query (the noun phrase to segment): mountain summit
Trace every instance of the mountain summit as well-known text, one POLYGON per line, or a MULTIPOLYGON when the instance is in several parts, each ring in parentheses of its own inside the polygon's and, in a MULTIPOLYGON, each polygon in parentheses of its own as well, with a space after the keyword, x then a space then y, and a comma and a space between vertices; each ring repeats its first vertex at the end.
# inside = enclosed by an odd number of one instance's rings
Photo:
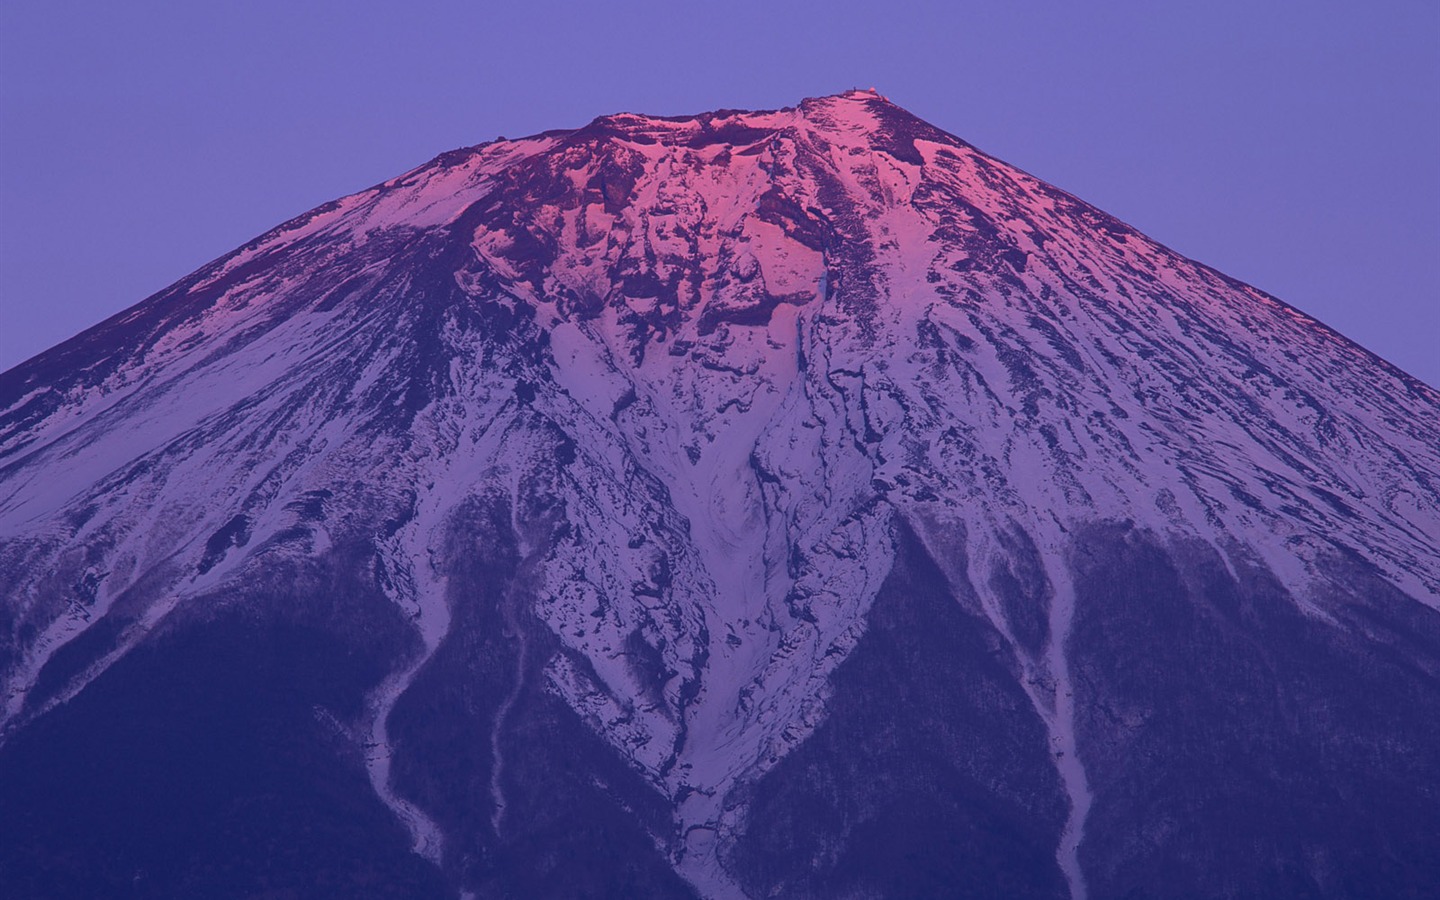
POLYGON ((1173 252, 1091 206, 973 148, 866 90, 775 111, 603 117, 582 128, 452 151, 402 176, 294 219, 108 321, 0 376, 0 740, 0 880, 37 896, 91 896, 842 897, 1407 896, 1440 877, 1440 395, 1289 306, 1173 252))

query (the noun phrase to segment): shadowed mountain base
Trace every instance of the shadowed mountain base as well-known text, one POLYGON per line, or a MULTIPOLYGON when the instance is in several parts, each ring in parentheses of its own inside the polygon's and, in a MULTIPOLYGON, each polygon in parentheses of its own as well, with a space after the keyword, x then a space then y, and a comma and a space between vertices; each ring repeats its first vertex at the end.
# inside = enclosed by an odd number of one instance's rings
POLYGON ((1066 897, 1068 891, 1054 855, 1067 806, 1054 768, 1047 756, 1045 730, 1008 663, 1011 657, 993 627, 963 609, 915 535, 901 525, 897 560, 870 613, 869 631, 835 675, 826 720, 809 739, 748 791, 749 824, 728 858, 753 896, 794 898, 985 897, 1066 897))

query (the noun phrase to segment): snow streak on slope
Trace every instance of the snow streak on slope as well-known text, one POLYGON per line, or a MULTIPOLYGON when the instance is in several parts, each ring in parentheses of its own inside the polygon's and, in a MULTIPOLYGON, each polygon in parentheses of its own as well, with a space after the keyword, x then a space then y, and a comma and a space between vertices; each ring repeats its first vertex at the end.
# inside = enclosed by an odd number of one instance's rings
MULTIPOLYGON (((619 114, 571 131, 452 152, 402 177, 299 218, 0 381, 0 553, 14 648, 1 658, 9 729, 77 691, 175 612, 218 600, 226 583, 276 557, 308 558, 351 543, 366 548, 377 586, 413 626, 410 647, 372 694, 364 723, 370 780, 428 858, 445 858, 440 826, 391 784, 390 714, 452 631, 445 531, 468 498, 496 490, 509 497, 524 577, 506 598, 507 628, 522 642, 532 613, 563 648, 545 663, 546 683, 674 807, 673 833, 654 836, 680 873, 709 897, 743 893, 721 858, 746 821, 742 793, 823 721, 832 674, 863 638, 868 612, 894 561, 897 527, 911 526, 956 588, 1007 642, 1010 665, 1043 724, 1071 813, 1054 853, 1075 898, 1087 894, 1079 853, 1091 798, 1076 722, 1070 635, 1076 600, 1067 559, 1074 533, 1090 522, 1129 521, 1164 537, 1208 542, 1230 563, 1256 558, 1281 576, 1308 616, 1334 625, 1325 563, 1338 554, 1363 559, 1403 592, 1440 610, 1440 398, 1289 307, 1160 247, 1117 221, 923 123, 870 92, 853 92, 778 111, 664 119, 619 114), (55 652, 102 620, 125 623, 103 653, 55 687, 38 687, 55 652), (1025 580, 1029 609, 997 585, 1025 580)), ((490 734, 492 830, 506 829, 505 730, 528 668, 528 643, 490 734)))

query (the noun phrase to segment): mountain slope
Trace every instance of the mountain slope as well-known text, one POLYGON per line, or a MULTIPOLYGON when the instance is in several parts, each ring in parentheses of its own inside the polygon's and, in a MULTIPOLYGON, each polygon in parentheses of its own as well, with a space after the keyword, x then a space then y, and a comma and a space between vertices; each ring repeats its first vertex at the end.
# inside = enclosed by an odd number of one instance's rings
MULTIPOLYGON (((90 696, 140 697, 176 673, 195 642, 242 648, 232 667, 199 676, 198 696, 262 696, 276 677, 306 698, 278 713, 257 700, 249 733, 305 734, 288 778, 330 765, 371 789, 333 788, 349 808, 380 801, 445 888, 483 896, 615 894, 733 896, 906 896, 964 883, 973 894, 1362 894, 1438 878, 1440 689, 1440 396, 1281 302, 1172 253, 1110 217, 920 121, 872 92, 852 92, 773 112, 720 112, 682 120, 612 115, 581 129, 466 149, 297 219, 0 379, 0 578, 5 586, 3 800, 38 764, 101 729, 90 696), (283 654, 330 646, 344 667, 283 654)), ((56 835, 8 844, 3 866, 37 880, 81 839, 56 835)), ((382 838, 383 818, 314 856, 339 860, 382 838)), ((159 706, 146 719, 162 730, 181 709, 159 706)))

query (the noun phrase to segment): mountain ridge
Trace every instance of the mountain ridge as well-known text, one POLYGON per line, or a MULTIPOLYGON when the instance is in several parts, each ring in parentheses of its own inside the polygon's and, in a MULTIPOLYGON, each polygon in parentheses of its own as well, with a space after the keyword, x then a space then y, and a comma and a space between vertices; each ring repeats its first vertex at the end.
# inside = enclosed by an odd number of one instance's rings
MULTIPOLYGON (((374 794, 455 890, 505 893, 529 857, 514 835, 545 824, 534 799, 559 788, 526 765, 528 728, 609 749, 629 776, 592 756, 565 765, 600 767, 583 809, 659 854, 629 875, 656 886, 678 877, 706 897, 899 891, 897 857, 856 868, 865 851, 849 830, 891 818, 923 848, 973 832, 1022 834, 1006 853, 1049 853, 1048 884, 1076 898, 1157 884, 1143 862, 1175 851, 1164 828, 1129 846, 1116 836, 1141 815, 1109 767, 1150 778, 1150 764, 1112 756, 1207 689, 1163 676, 1152 696, 1127 679, 1142 642, 1112 648, 1093 616, 1188 615, 1224 658, 1289 674, 1306 658, 1287 642, 1386 674, 1396 694, 1433 707, 1440 666, 1440 395, 1285 304, 1170 251, 1113 218, 860 90, 777 110, 658 119, 618 113, 578 129, 454 150, 398 177, 295 218, 71 342, 0 376, 0 569, 6 589, 5 744, 66 715, 116 665, 188 634, 211 635, 229 610, 268 609, 253 588, 298 571, 321 597, 288 600, 326 639, 357 640, 332 582, 363 598, 380 636, 363 644, 377 663, 314 714, 352 742, 374 794), (931 835, 874 796, 820 790, 855 764, 825 730, 845 720, 902 796, 918 788, 865 716, 911 741, 939 731, 951 755, 931 774, 952 788, 910 802, 939 825, 931 835), (884 715, 844 667, 898 667, 913 652, 957 674, 954 715, 1012 741, 1027 776, 921 709, 884 715), (810 873, 769 857, 755 840, 827 804, 851 810, 808 824, 828 839, 810 873), (957 665, 904 629, 873 632, 873 617, 941 621, 954 642, 994 658, 957 665), (466 802, 456 807, 434 774, 460 765, 466 802), (1134 574, 1109 594, 1090 559, 1134 574), (769 784, 798 804, 789 811, 757 803, 769 784), (472 734, 464 750, 435 742, 450 727, 472 734), (1251 628, 1282 649, 1255 651, 1251 628)), ((1394 726, 1336 693, 1361 741, 1422 747, 1428 725, 1394 726)), ((1323 894, 1342 862, 1335 839, 1315 837, 1311 863, 1286 863, 1323 894)), ((1353 760, 1345 733, 1310 733, 1296 723, 1273 740, 1353 760)), ((1260 883, 1268 861, 1240 853, 1238 890, 1260 883)), ((1223 743, 1191 760, 1206 779, 1235 748, 1223 743)), ((1181 811, 1197 801, 1174 784, 1157 790, 1181 811)), ((999 885, 1019 876, 965 862, 999 885)), ((887 682, 907 695, 924 672, 887 682)), ((1287 698, 1310 689, 1274 674, 1287 698)), ((1405 841, 1381 828, 1388 859, 1405 841)))

